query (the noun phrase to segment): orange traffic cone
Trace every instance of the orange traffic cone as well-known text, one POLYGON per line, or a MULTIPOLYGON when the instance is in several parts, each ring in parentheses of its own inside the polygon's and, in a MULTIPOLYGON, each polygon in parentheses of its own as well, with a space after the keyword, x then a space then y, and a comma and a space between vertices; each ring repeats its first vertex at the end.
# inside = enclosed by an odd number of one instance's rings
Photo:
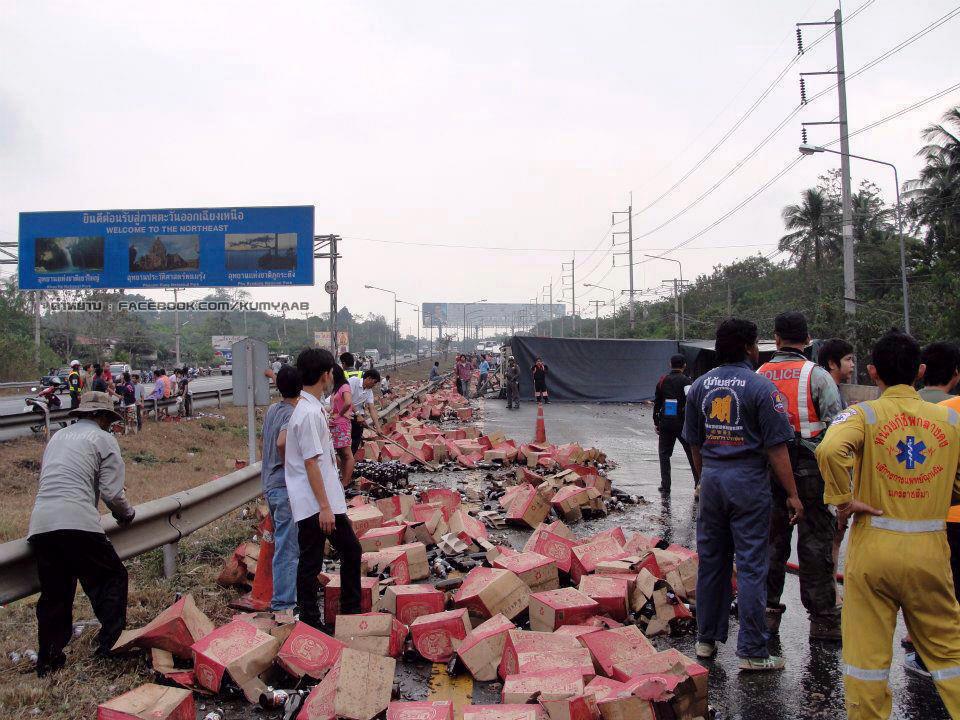
POLYGON ((547 443, 545 428, 543 409, 542 405, 538 405, 538 410, 535 433, 535 441, 538 443, 547 443))
POLYGON ((272 519, 268 512, 259 525, 261 538, 256 572, 251 592, 230 603, 231 608, 258 612, 270 609, 273 591, 272 562, 274 551, 274 540, 272 519))

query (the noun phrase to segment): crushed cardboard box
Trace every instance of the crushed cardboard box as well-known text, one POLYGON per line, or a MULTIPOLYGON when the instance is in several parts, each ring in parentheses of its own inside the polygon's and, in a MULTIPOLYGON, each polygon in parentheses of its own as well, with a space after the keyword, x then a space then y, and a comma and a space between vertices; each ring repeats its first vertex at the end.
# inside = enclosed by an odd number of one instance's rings
POLYGON ((475 680, 484 682, 495 680, 497 676, 497 669, 502 659, 507 633, 517 627, 502 614, 497 614, 474 628, 463 640, 457 650, 457 654, 475 680))
POLYGON ((373 654, 395 657, 399 656, 402 651, 409 629, 389 613, 374 612, 352 615, 337 615, 334 638, 351 648, 373 654))
POLYGON ((448 662, 472 629, 467 608, 459 609, 420 616, 414 620, 411 626, 414 646, 422 657, 433 662, 448 662))
POLYGON ((196 714, 192 692, 188 689, 168 687, 147 683, 99 705, 97 711, 97 720, 195 720, 196 714))
POLYGON ((390 702, 396 665, 395 659, 349 648, 345 648, 336 664, 314 688, 297 716, 297 720, 331 720, 336 717, 348 720, 370 720, 386 710, 390 702))
POLYGON ((196 605, 192 595, 187 594, 163 611, 152 621, 142 628, 123 632, 114 647, 115 652, 134 646, 167 650, 178 657, 185 658, 192 658, 191 646, 214 630, 214 624, 196 605))
POLYGON ((192 646, 196 679, 199 685, 213 692, 219 692, 223 683, 224 675, 228 675, 242 689, 249 702, 257 702, 260 693, 265 686, 258 676, 272 665, 281 643, 274 637, 241 620, 234 620, 208 634, 192 646))
POLYGON ((474 615, 483 618, 489 618, 499 613, 511 620, 527 608, 531 591, 515 574, 507 570, 493 568, 475 567, 465 576, 461 586, 454 595, 454 604, 458 607, 465 607, 474 615))

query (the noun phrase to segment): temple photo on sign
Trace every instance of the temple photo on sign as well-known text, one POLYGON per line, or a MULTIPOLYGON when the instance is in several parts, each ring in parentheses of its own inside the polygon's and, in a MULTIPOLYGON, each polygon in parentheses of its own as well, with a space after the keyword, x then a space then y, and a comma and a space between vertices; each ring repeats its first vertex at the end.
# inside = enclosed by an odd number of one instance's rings
POLYGON ((34 271, 38 274, 100 272, 104 269, 104 237, 42 237, 35 239, 34 271))
POLYGON ((225 235, 226 266, 228 270, 234 271, 249 270, 294 270, 297 264, 297 233, 241 233, 225 235))
POLYGON ((129 241, 129 272, 151 272, 175 270, 199 270, 199 235, 162 235, 132 236, 129 241))

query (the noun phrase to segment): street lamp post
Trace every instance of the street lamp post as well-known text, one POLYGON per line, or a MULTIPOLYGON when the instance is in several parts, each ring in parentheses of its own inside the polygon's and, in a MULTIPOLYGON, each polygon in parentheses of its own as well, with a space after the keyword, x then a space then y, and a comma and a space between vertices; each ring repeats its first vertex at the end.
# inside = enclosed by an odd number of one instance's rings
POLYGON ((611 292, 611 300, 613 308, 613 338, 617 339, 616 318, 617 314, 616 305, 617 292, 612 289, 601 285, 590 283, 584 283, 584 287, 591 287, 611 292))
POLYGON ((812 155, 818 153, 826 152, 843 156, 883 165, 891 168, 894 174, 896 195, 896 213, 898 229, 903 308, 904 328, 906 333, 910 333, 909 299, 905 257, 905 246, 903 233, 902 214, 900 195, 900 188, 897 169, 894 164, 880 160, 834 150, 824 147, 804 144, 799 147, 801 155, 812 155))
POLYGON ((486 302, 486 299, 482 299, 469 303, 463 303, 463 352, 468 352, 467 343, 467 306, 474 305, 486 302))
POLYGON ((680 333, 680 339, 685 339, 685 323, 683 297, 682 293, 684 284, 681 261, 664 256, 645 254, 644 257, 654 258, 677 263, 679 267, 679 279, 680 285, 679 289, 675 289, 675 297, 679 297, 680 333))
POLYGON ((396 292, 386 289, 370 285, 365 285, 365 289, 371 289, 391 294, 394 299, 394 319, 393 328, 394 332, 393 351, 393 357, 394 371, 396 372, 397 368, 398 336, 397 311, 397 305, 398 301, 396 292))

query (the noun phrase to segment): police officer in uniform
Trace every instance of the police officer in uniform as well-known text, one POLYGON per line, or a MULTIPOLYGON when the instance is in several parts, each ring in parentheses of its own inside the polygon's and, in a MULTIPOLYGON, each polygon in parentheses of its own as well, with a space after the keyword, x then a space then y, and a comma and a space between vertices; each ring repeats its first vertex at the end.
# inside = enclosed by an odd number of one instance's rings
POLYGON ((772 500, 767 468, 768 462, 785 491, 793 522, 800 521, 804 512, 794 484, 788 446, 794 434, 788 420, 785 402, 773 383, 752 371, 759 359, 756 324, 745 320, 727 319, 717 329, 715 350, 720 366, 700 377, 688 391, 683 436, 690 445, 695 467, 701 472, 700 506, 697 524, 697 544, 699 567, 696 592, 698 632, 696 652, 701 659, 715 656, 717 643, 727 640, 732 589, 731 580, 734 559, 737 567, 739 629, 737 653, 742 671, 783 670, 784 659, 769 655, 765 619, 768 540, 772 500))
POLYGON ((340 363, 345 375, 348 380, 353 377, 361 378, 364 372, 355 368, 355 359, 352 353, 348 352, 344 352, 339 357, 340 363))
MULTIPOLYGON (((671 490, 671 457, 678 439, 693 469, 693 462, 689 446, 682 436, 683 423, 687 389, 693 381, 685 374, 686 364, 684 355, 676 354, 671 357, 671 372, 661 377, 656 387, 653 416, 654 425, 658 436, 658 449, 661 479, 660 492, 669 494, 671 490)), ((694 468, 693 474, 697 494, 699 485, 699 475, 694 468)))
POLYGON ((867 371, 882 393, 878 400, 860 403, 837 415, 815 453, 825 482, 825 502, 837 506, 839 520, 853 519, 847 554, 842 622, 845 702, 849 719, 891 717, 892 699, 888 683, 896 618, 900 609, 914 644, 928 670, 951 717, 960 717, 960 608, 954 595, 945 522, 952 501, 960 499, 958 460, 960 453, 960 415, 951 408, 924 402, 913 387, 924 371, 919 344, 907 334, 892 329, 875 344, 867 371))
POLYGON ((504 378, 506 386, 506 395, 508 403, 507 409, 519 409, 520 403, 519 383, 520 377, 520 371, 518 366, 514 357, 510 355, 504 374, 504 378))
MULTIPOLYGON (((834 514, 823 502, 824 483, 818 468, 815 453, 827 426, 843 409, 839 391, 829 372, 804 356, 802 351, 810 342, 807 320, 801 312, 783 312, 774 319, 774 332, 778 351, 770 360, 759 368, 758 373, 773 382, 784 398, 794 435, 791 450, 791 463, 799 497, 804 507, 803 521, 798 524, 798 553, 801 602, 809 614, 811 640, 840 640, 840 612, 837 606, 836 572, 833 548, 837 525, 834 514)), ((782 488, 771 478, 774 500, 770 531, 769 564, 767 583, 767 623, 769 631, 777 633, 785 607, 780 601, 784 587, 786 564, 790 557, 793 532, 782 488)))
POLYGON ((71 401, 70 410, 76 409, 80 403, 80 397, 83 391, 83 384, 80 373, 80 364, 78 360, 73 360, 71 363, 71 370, 67 378, 67 383, 71 401))

